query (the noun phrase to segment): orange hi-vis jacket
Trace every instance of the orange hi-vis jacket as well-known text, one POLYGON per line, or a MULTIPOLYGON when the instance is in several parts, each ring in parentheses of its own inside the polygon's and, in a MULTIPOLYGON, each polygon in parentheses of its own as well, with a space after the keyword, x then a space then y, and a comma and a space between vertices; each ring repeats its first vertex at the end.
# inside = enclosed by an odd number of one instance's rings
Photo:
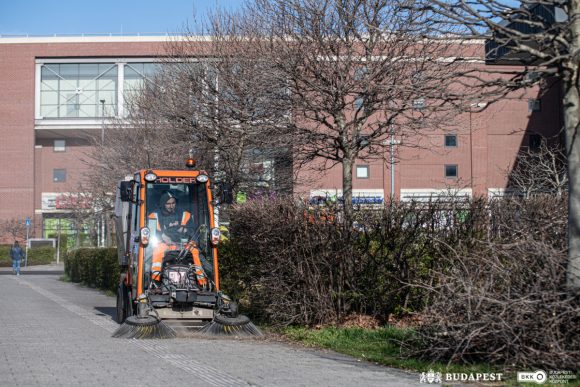
MULTIPOLYGON (((154 281, 161 281, 162 262, 166 251, 171 250, 177 250, 178 246, 175 244, 168 244, 160 238, 156 247, 154 248, 153 253, 151 271, 152 272, 151 276, 154 281)), ((174 233, 171 233, 171 235, 165 234, 169 226, 174 227, 185 227, 191 218, 191 214, 185 210, 181 217, 181 222, 176 222, 177 218, 171 219, 175 221, 168 224, 162 224, 162 218, 155 212, 151 213, 148 218, 157 220, 157 231, 162 235, 164 234, 173 239, 174 233)), ((194 243, 188 243, 187 246, 192 255, 193 259, 194 267, 198 284, 202 287, 206 287, 207 283, 207 280, 203 270, 199 256, 199 250, 194 243)))

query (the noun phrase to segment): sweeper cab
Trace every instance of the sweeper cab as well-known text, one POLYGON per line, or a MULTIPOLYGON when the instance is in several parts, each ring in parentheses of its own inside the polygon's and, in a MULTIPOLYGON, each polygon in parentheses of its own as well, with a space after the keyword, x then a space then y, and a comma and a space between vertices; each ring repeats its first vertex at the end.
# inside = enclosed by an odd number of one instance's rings
MULTIPOLYGON (((217 333, 221 330, 234 333, 260 334, 247 317, 238 314, 236 303, 220 291, 218 249, 220 230, 214 216, 214 207, 217 203, 212 194, 212 188, 216 189, 206 171, 194 169, 195 161, 189 158, 186 163, 190 170, 171 170, 143 169, 118 184, 115 208, 118 253, 121 272, 117 295, 116 321, 124 325, 113 335, 117 337, 155 337, 172 336, 168 332, 177 328, 198 329, 211 333, 217 333), (168 326, 169 330, 159 329, 159 325, 168 326)), ((219 202, 232 203, 231 191, 221 187, 219 202)))

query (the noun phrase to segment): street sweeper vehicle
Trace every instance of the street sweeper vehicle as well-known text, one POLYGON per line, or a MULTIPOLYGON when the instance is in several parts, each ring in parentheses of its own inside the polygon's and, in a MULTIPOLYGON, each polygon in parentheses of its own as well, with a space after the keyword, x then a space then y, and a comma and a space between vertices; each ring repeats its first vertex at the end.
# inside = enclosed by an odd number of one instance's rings
MULTIPOLYGON (((175 336, 175 331, 180 329, 197 330, 202 333, 212 334, 260 335, 258 328, 245 316, 238 314, 237 304, 220 290, 218 247, 220 239, 220 230, 214 216, 214 207, 217 203, 212 196, 212 189, 216 188, 205 170, 195 170, 195 161, 190 158, 185 162, 189 170, 169 170, 143 169, 118 184, 115 208, 118 253, 121 272, 117 295, 116 320, 122 325, 112 336, 131 338, 162 338, 175 336)), ((220 202, 231 202, 231 192, 221 188, 220 202)))

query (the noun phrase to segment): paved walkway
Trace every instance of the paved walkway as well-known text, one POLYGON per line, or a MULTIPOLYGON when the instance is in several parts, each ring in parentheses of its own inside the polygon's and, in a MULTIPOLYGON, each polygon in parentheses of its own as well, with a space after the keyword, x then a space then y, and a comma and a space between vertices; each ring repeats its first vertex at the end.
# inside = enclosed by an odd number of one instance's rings
MULTIPOLYGON (((22 263, 21 270, 21 275, 28 274, 37 274, 41 273, 52 274, 56 274, 57 272, 64 273, 64 263, 61 262, 58 264, 55 263, 46 265, 33 265, 26 267, 22 263)), ((12 274, 12 266, 7 267, 0 267, 0 275, 5 274, 12 274)))
MULTIPOLYGON (((0 385, 21 386, 255 386, 406 386, 419 384, 419 375, 364 363, 339 354, 298 348, 265 340, 182 338, 167 340, 138 340, 114 339, 109 336, 119 327, 113 320, 115 299, 98 291, 59 281, 59 268, 54 268, 52 275, 0 275, 0 326, 2 330, 0 337, 0 385)), ((51 268, 37 268, 37 272, 46 272, 51 268)))

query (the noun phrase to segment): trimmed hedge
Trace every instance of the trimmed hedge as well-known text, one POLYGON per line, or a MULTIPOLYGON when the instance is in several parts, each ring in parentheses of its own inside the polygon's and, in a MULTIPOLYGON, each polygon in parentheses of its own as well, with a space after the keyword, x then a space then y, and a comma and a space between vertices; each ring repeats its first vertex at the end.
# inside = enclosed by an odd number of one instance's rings
MULTIPOLYGON (((52 263, 56 260, 55 252, 55 248, 51 247, 37 247, 39 248, 28 249, 28 265, 44 265, 52 263)), ((10 267, 12 263, 10 256, 10 251, 11 245, 2 245, 0 248, 0 267, 10 267)), ((24 261, 22 263, 24 266, 24 261)))
POLYGON ((383 323, 388 321, 389 315, 420 311, 429 303, 429 294, 412 284, 428 282, 439 258, 448 252, 448 247, 467 242, 475 235, 483 234, 480 227, 487 214, 484 200, 465 202, 393 203, 380 209, 360 209, 355 214, 356 226, 347 227, 340 220, 340 208, 330 205, 309 208, 284 198, 272 200, 254 200, 230 208, 230 240, 219 247, 221 268, 222 289, 240 302, 240 306, 255 319, 282 326, 295 324, 312 326, 339 323, 353 314, 365 314, 373 316, 383 323))
POLYGON ((117 252, 117 248, 82 248, 71 251, 66 255, 65 266, 65 272, 72 282, 82 283, 88 286, 110 291, 116 292, 119 280, 120 270, 118 263, 117 252))

